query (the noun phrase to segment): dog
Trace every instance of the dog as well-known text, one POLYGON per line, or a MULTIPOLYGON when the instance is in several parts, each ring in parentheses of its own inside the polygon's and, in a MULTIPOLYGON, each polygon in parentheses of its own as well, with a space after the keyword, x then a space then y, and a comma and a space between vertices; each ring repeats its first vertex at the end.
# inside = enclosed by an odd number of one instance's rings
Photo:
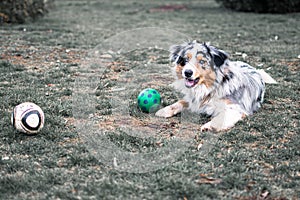
POLYGON ((257 111, 261 106, 264 98, 265 88, 265 83, 264 79, 272 78, 258 70, 246 63, 239 61, 233 61, 229 60, 229 56, 226 52, 206 43, 201 43, 194 41, 179 45, 175 45, 170 48, 170 59, 175 65, 172 71, 176 78, 173 86, 184 95, 183 99, 173 104, 159 110, 154 114, 159 117, 169 118, 179 113, 185 109, 201 114, 205 114, 211 116, 211 120, 200 127, 200 131, 221 131, 230 129, 239 121, 257 111))

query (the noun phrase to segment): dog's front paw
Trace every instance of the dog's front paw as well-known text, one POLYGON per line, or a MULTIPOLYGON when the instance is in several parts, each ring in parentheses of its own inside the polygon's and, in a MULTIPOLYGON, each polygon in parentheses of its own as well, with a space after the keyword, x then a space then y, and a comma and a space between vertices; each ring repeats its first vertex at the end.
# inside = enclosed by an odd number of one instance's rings
POLYGON ((201 132, 208 131, 212 131, 213 129, 212 124, 211 126, 211 121, 208 122, 201 126, 200 130, 201 132))
POLYGON ((229 129, 230 128, 232 127, 230 126, 231 127, 227 126, 222 125, 224 124, 215 123, 215 121, 211 120, 213 121, 210 121, 201 126, 200 130, 201 132, 210 131, 216 132, 225 131, 229 129))
POLYGON ((183 107, 182 103, 178 102, 175 103, 171 105, 161 109, 158 111, 157 111, 155 115, 159 117, 161 117, 168 118, 173 116, 181 112, 183 108, 183 107))
POLYGON ((156 116, 161 117, 168 118, 174 116, 174 110, 170 107, 172 106, 168 106, 159 110, 155 113, 156 116))

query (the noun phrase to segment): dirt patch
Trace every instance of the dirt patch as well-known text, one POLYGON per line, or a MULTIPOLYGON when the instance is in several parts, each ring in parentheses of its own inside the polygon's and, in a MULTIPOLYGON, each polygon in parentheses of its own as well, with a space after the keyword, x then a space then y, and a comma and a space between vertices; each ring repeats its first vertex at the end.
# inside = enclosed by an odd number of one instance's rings
POLYGON ((36 47, 27 45, 29 46, 8 47, 10 46, 1 47, 4 49, 0 55, 2 60, 6 60, 10 62, 15 65, 21 65, 28 69, 41 71, 45 71, 52 66, 55 66, 60 64, 79 65, 81 64, 81 60, 86 57, 87 51, 75 49, 69 49, 61 47, 50 47, 46 48, 42 47, 36 47))

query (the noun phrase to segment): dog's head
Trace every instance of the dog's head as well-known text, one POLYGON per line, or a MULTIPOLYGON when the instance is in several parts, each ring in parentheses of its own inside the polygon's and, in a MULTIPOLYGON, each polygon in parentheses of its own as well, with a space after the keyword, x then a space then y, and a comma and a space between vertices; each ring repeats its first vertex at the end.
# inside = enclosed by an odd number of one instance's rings
POLYGON ((170 60, 175 63, 176 76, 180 79, 184 79, 186 87, 192 88, 198 85, 204 84, 208 89, 214 85, 216 78, 216 71, 224 64, 228 57, 227 53, 205 43, 202 44, 195 41, 192 42, 181 45, 172 46, 170 52, 171 50, 170 60))

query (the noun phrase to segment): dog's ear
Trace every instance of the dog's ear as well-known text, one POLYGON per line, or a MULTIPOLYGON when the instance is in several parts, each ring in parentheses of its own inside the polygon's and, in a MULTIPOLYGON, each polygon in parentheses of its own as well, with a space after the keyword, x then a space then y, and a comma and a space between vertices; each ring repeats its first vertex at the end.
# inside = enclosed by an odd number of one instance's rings
POLYGON ((180 61, 181 63, 182 56, 181 58, 180 54, 184 47, 183 45, 174 45, 170 47, 170 57, 169 57, 171 62, 176 62, 178 65, 180 61))
POLYGON ((228 60, 229 55, 224 51, 216 48, 216 47, 208 45, 205 42, 204 44, 205 48, 206 48, 208 53, 212 58, 216 66, 219 67, 223 65, 226 60, 227 58, 228 60))

